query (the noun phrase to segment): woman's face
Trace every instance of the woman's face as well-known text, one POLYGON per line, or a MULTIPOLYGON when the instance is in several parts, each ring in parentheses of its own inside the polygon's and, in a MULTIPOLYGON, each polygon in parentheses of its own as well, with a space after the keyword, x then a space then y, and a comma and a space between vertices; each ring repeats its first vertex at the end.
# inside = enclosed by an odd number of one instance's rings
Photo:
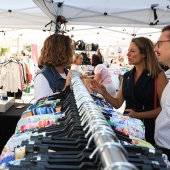
POLYGON ((76 60, 76 64, 79 65, 81 65, 83 61, 83 56, 81 54, 76 60))
POLYGON ((127 55, 128 57, 128 61, 130 65, 137 65, 143 63, 144 59, 144 54, 141 54, 139 50, 139 49, 134 42, 131 42, 130 46, 129 47, 127 55))

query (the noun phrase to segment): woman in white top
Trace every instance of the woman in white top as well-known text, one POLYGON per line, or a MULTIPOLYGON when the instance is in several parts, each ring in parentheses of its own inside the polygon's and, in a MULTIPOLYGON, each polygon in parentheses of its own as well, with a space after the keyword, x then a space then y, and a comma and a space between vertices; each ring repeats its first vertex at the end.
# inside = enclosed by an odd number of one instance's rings
POLYGON ((89 78, 92 76, 87 76, 89 75, 85 74, 85 72, 81 67, 81 65, 83 61, 83 56, 80 54, 77 53, 73 55, 73 64, 71 66, 70 70, 72 70, 80 72, 82 74, 81 78, 89 78))
POLYGON ((70 69, 76 71, 81 72, 82 74, 86 74, 85 73, 81 67, 80 65, 82 64, 83 60, 83 56, 80 54, 77 53, 73 55, 73 64, 72 64, 70 69))

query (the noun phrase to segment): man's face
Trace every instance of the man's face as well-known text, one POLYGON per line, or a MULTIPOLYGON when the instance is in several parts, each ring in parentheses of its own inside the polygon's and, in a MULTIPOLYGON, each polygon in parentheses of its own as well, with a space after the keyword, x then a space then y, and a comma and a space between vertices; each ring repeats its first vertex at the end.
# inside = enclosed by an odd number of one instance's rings
POLYGON ((170 38, 168 38, 168 36, 170 33, 170 31, 164 31, 160 36, 158 41, 154 49, 155 53, 156 52, 158 60, 161 64, 165 65, 170 66, 170 38))

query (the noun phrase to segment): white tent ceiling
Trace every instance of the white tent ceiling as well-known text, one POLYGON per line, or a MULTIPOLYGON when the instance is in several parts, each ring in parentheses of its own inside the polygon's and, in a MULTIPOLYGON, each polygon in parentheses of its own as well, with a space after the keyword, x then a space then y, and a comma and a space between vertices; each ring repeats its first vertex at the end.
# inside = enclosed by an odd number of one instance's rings
MULTIPOLYGON (((90 43, 91 39, 89 38, 93 37, 93 42, 98 43, 104 45, 104 44, 108 45, 108 43, 113 44, 118 46, 127 44, 133 36, 144 36, 148 37, 154 41, 156 41, 160 33, 161 28, 166 25, 170 24, 170 0, 144 0, 140 1, 136 0, 118 0, 120 1, 114 0, 63 0, 33 0, 50 19, 55 23, 56 23, 57 16, 61 15, 65 17, 68 21, 66 30, 69 30, 68 34, 74 36, 74 40, 83 39, 85 42, 90 43)), ((55 29, 55 27, 52 28, 55 29)))
POLYGON ((32 0, 50 17, 48 18, 52 19, 55 23, 57 15, 62 15, 67 18, 69 24, 80 25, 85 25, 108 26, 143 26, 148 27, 152 21, 153 24, 155 20, 153 10, 154 9, 159 20, 158 25, 163 26, 161 25, 166 25, 169 23, 170 13, 169 9, 170 1, 168 0, 141 0, 143 1, 135 0, 99 0, 60 0, 32 0), (153 7, 153 9, 150 8, 153 7))
POLYGON ((32 0, 1 0, 0 3, 0 27, 2 28, 25 29, 40 29, 42 30, 46 27, 44 27, 50 20, 39 8, 32 0))
POLYGON ((90 43, 92 42, 97 43, 104 45, 113 44, 120 46, 120 44, 127 44, 127 40, 129 41, 133 37, 134 33, 137 36, 149 36, 155 42, 160 33, 161 28, 165 25, 170 24, 170 13, 168 5, 170 5, 170 1, 166 0, 145 0, 141 1, 135 0, 118 0, 70 0, 53 0, 53 4, 51 0, 0 0, 0 37, 3 35, 18 36, 22 35, 23 39, 25 38, 28 43, 34 41, 43 41, 45 37, 49 35, 49 32, 44 32, 41 30, 48 30, 52 29, 54 32, 55 26, 47 25, 51 20, 55 23, 57 15, 63 15, 68 21, 67 25, 68 35, 73 35, 75 40, 83 39, 85 42, 90 43), (159 22, 155 25, 149 25, 152 21, 154 24, 154 16, 153 9, 151 9, 151 5, 154 6, 159 22), (58 8, 59 2, 63 2, 61 7, 58 8), (29 29, 35 29, 33 31, 29 29))
POLYGON ((13 46, 17 46, 17 42, 19 37, 20 44, 26 44, 43 43, 44 39, 49 35, 49 32, 44 32, 41 30, 48 30, 51 28, 48 26, 46 27, 44 26, 50 22, 50 20, 46 14, 31 0, 0 0, 0 47, 8 47, 12 45, 13 46))

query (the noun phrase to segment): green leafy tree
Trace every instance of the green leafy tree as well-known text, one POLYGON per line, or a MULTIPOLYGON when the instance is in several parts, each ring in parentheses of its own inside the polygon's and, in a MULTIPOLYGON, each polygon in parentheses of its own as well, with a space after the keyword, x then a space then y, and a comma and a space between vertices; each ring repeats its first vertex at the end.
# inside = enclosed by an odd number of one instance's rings
POLYGON ((9 48, 1 48, 0 52, 0 56, 2 56, 4 53, 4 56, 6 52, 9 52, 9 48))

